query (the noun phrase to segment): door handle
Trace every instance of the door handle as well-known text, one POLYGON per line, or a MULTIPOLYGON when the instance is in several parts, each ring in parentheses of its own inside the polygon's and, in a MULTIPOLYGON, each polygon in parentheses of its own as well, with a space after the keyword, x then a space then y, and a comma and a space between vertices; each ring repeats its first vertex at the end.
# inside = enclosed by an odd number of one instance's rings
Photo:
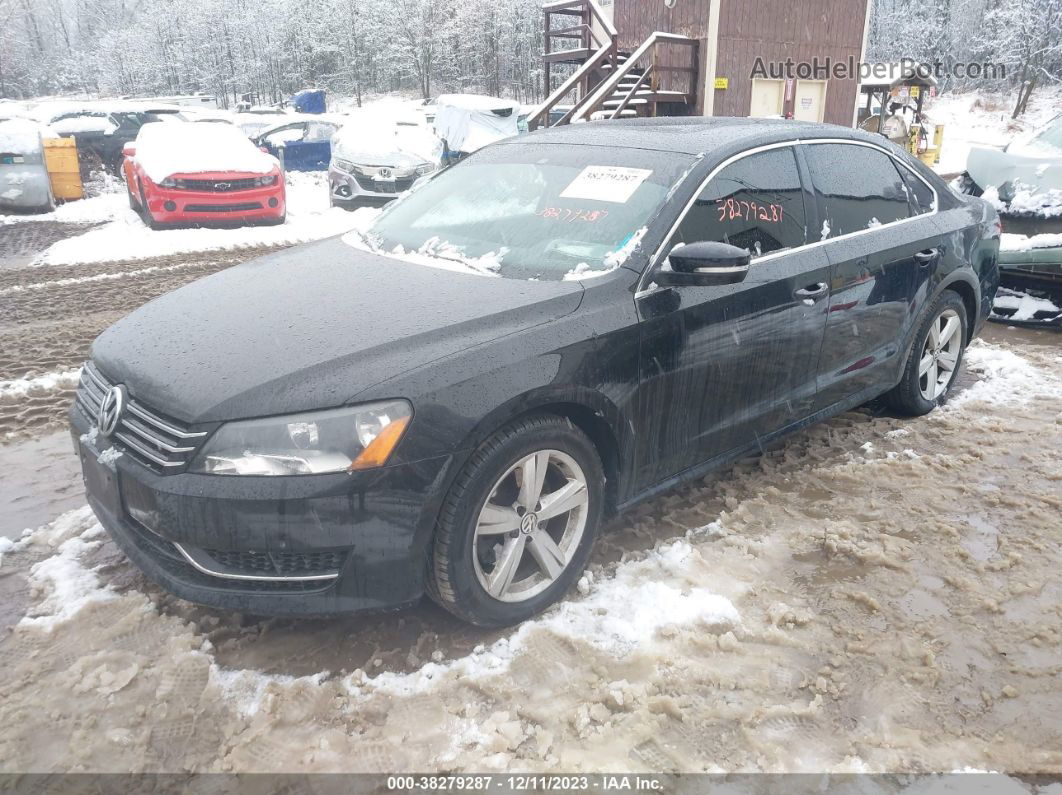
POLYGON ((931 248, 916 253, 913 258, 922 266, 927 266, 938 258, 941 252, 939 248, 931 248))
POLYGON ((801 299, 816 298, 826 294, 829 289, 829 284, 820 282, 795 290, 794 295, 801 299))

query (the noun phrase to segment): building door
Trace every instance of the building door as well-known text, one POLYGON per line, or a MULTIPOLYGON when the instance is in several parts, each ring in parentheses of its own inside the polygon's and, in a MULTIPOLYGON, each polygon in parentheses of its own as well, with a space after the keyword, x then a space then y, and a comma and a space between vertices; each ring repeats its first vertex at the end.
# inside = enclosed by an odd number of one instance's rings
POLYGON ((794 116, 795 120, 821 123, 824 119, 824 112, 827 84, 825 80, 797 80, 794 97, 794 116))
POLYGON ((782 115, 784 98, 784 89, 785 85, 783 80, 761 79, 755 77, 752 81, 752 93, 750 113, 750 117, 774 117, 782 115))

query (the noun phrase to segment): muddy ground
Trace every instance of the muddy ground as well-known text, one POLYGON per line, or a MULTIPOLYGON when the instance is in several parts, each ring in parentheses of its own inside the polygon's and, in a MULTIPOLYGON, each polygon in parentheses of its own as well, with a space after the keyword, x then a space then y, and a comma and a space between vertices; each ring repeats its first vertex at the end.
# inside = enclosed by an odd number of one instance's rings
MULTIPOLYGON (((1062 775, 1062 337, 994 326, 971 351, 960 393, 947 408, 917 421, 895 418, 872 404, 802 432, 768 452, 641 507, 608 527, 596 548, 590 574, 561 606, 517 629, 487 632, 463 626, 429 603, 403 613, 322 621, 270 620, 198 608, 162 593, 126 562, 81 503, 69 442, 56 427, 69 394, 42 394, 39 407, 0 406, 9 442, 0 447, 2 536, 42 525, 0 563, 0 771, 399 771, 403 770, 618 771, 946 771, 969 768, 1062 775)), ((79 364, 94 333, 143 300, 237 260, 233 255, 70 268, 0 270, 0 381, 79 364), (62 278, 105 274, 106 280, 57 284, 62 278), (184 268, 135 273, 153 265, 184 268)))

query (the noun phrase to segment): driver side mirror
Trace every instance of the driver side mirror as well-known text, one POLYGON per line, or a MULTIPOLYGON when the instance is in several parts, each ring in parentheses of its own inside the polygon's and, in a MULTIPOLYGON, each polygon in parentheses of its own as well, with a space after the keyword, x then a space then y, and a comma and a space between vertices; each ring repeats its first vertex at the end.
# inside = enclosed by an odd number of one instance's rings
POLYGON ((748 250, 724 243, 708 241, 677 245, 667 257, 671 270, 658 269, 653 275, 653 281, 660 286, 715 286, 739 283, 745 278, 751 263, 751 256, 748 250))

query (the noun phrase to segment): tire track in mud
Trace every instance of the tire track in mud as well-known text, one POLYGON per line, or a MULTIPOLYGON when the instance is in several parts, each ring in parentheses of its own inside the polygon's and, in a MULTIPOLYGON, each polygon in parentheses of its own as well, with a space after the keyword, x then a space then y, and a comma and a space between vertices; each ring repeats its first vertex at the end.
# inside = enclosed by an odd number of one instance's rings
POLYGON ((79 764, 116 770, 612 771, 936 771, 970 767, 1027 773, 1062 773, 1060 658, 1062 601, 1058 484, 1062 482, 1061 358, 1056 349, 1018 343, 1019 361, 987 346, 968 360, 976 370, 952 407, 920 420, 900 420, 866 408, 831 419, 725 472, 648 503, 618 522, 599 540, 584 591, 542 618, 509 631, 456 630, 434 608, 327 622, 261 620, 190 606, 149 586, 82 514, 57 523, 5 558, 0 577, 24 578, 21 600, 32 614, 56 609, 48 577, 27 575, 31 561, 48 561, 69 537, 88 548, 53 571, 96 577, 109 593, 50 627, 18 626, 0 644, 0 768, 51 770, 79 764), (666 606, 639 632, 625 627, 642 606, 690 604, 700 588, 730 599, 740 618, 724 621, 711 611, 668 624, 666 606))
MULTIPOLYGON (((148 301, 196 279, 282 247, 266 247, 262 249, 175 255, 151 260, 117 261, 80 266, 32 266, 0 270, 0 381, 29 378, 80 366, 87 358, 92 341, 111 324, 148 301)), ((0 398, 0 440, 24 437, 66 424, 65 416, 74 395, 74 389, 59 389, 46 393, 36 393, 23 398, 0 398)))

